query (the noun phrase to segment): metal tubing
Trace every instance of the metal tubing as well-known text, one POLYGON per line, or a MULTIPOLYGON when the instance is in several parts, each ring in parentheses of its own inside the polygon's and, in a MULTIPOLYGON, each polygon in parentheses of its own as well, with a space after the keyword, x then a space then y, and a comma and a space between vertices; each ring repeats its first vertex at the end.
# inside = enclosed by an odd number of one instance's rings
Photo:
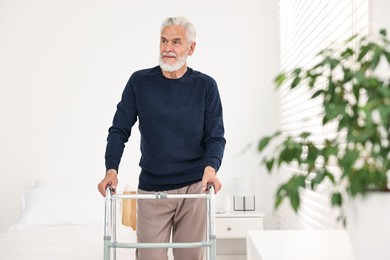
MULTIPOLYGON (((116 200, 112 198, 111 200, 112 202, 112 240, 116 242, 117 241, 116 234, 116 219, 117 221, 116 212, 116 200)), ((114 246, 113 251, 113 260, 116 260, 116 249, 114 246)))
POLYGON ((116 248, 141 248, 145 249, 156 248, 190 248, 207 247, 211 246, 211 243, 205 242, 191 242, 185 243, 187 242, 175 243, 121 243, 115 242, 110 244, 111 247, 116 248))
POLYGON ((111 202, 112 204, 111 195, 111 189, 107 188, 105 196, 105 211, 104 230, 104 260, 110 260, 110 248, 111 232, 110 234, 111 226, 111 202))
POLYGON ((104 237, 104 260, 109 260, 110 258, 110 248, 111 242, 110 244, 111 237, 104 237))
MULTIPOLYGON (((210 235, 209 237, 210 231, 210 201, 209 196, 206 201, 206 215, 207 213, 206 222, 206 240, 209 244, 210 240, 210 235)), ((209 246, 206 250, 206 256, 208 260, 210 259, 210 250, 209 246)))
POLYGON ((209 200, 208 206, 209 204, 208 211, 209 225, 210 229, 208 233, 208 240, 211 244, 209 248, 208 249, 209 254, 208 257, 209 260, 216 260, 216 238, 215 217, 215 193, 214 188, 213 186, 209 186, 209 194, 208 192, 209 197, 208 202, 209 200))
POLYGON ((201 198, 205 198, 209 195, 207 194, 164 194, 164 198, 158 193, 154 194, 118 194, 112 195, 113 200, 114 199, 172 199, 185 198, 196 199, 201 198))
POLYGON ((110 223, 111 223, 110 219, 111 215, 110 216, 111 210, 110 204, 111 202, 111 194, 110 189, 108 189, 106 190, 105 201, 105 212, 104 229, 104 236, 106 237, 111 236, 110 231, 110 223))

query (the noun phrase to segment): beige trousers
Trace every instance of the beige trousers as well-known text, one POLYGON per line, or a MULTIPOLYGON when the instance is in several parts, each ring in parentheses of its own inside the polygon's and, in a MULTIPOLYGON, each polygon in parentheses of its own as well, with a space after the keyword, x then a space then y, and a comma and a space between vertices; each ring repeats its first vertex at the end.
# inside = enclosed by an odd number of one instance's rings
MULTIPOLYGON (((140 199, 137 203, 137 240, 139 243, 146 242, 152 242, 165 243, 169 242, 172 233, 172 242, 199 242, 205 240, 206 232, 206 199, 140 199)), ((174 260, 204 260, 204 248, 173 248, 174 260)), ((136 249, 136 260, 168 260, 167 253, 168 249, 136 249)), ((166 191, 163 192, 170 194, 198 194, 202 192, 202 186, 200 182, 179 189, 166 191)), ((154 192, 147 192, 139 189, 137 193, 142 194, 156 193, 154 192)))

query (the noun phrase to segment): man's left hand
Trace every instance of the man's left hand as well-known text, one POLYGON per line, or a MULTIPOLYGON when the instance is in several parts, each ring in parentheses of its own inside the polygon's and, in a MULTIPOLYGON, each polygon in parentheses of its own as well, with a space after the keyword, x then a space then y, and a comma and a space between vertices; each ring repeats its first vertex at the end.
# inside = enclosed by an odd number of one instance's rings
POLYGON ((214 168, 210 166, 207 166, 204 171, 204 174, 202 180, 202 189, 205 193, 207 190, 207 186, 209 185, 213 185, 216 193, 221 189, 222 185, 216 174, 216 172, 214 168))

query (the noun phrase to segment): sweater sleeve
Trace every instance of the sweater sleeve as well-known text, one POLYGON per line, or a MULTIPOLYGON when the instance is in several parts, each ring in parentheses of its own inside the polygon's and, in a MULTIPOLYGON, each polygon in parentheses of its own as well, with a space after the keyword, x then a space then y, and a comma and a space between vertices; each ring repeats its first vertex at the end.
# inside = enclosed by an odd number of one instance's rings
POLYGON ((206 149, 205 166, 211 166, 217 171, 219 170, 222 160, 224 152, 226 141, 224 137, 224 128, 223 119, 222 106, 217 85, 215 81, 212 78, 210 81, 210 86, 208 89, 206 98, 205 119, 205 123, 204 128, 205 133, 203 142, 206 149))
POLYGON ((107 139, 107 143, 105 155, 105 162, 106 170, 110 169, 114 169, 118 171, 119 166, 125 145, 129 138, 131 134, 131 129, 137 120, 136 101, 134 92, 134 88, 136 84, 134 77, 132 76, 129 80, 122 94, 121 101, 118 103, 116 112, 114 116, 112 125, 109 129, 109 133, 107 139))

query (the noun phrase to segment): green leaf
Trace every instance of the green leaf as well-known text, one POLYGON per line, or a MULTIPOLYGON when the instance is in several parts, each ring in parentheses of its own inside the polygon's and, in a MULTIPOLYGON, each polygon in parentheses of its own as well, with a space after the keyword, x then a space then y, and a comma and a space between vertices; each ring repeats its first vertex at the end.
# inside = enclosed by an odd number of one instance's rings
POLYGON ((390 106, 382 106, 378 108, 381 118, 382 122, 386 122, 387 121, 388 123, 387 128, 390 123, 388 119, 390 118, 390 106))
POLYGON ((308 151, 307 158, 306 160, 309 165, 310 167, 310 165, 314 166, 315 164, 316 158, 317 160, 319 153, 319 151, 314 145, 310 144, 312 145, 308 145, 308 151))
POLYGON ((336 183, 334 175, 327 171, 326 171, 325 175, 334 185, 336 183))
POLYGON ((342 204, 342 197, 341 193, 337 192, 336 192, 332 194, 331 201, 332 206, 341 206, 342 204))
POLYGON ((361 194, 366 192, 367 185, 368 181, 367 179, 370 174, 368 167, 364 167, 362 168, 357 170, 353 170, 349 172, 348 177, 350 183, 349 184, 349 190, 352 196, 354 196, 359 193, 361 194))
POLYGON ((341 57, 345 59, 350 57, 353 56, 354 52, 351 48, 349 48, 345 49, 341 54, 341 57))
POLYGON ((319 170, 321 171, 316 172, 316 176, 311 180, 311 189, 314 190, 318 184, 319 184, 324 180, 325 176, 326 176, 324 171, 323 170, 319 170))
POLYGON ((299 162, 302 154, 302 145, 293 141, 291 137, 287 137, 289 138, 287 139, 283 142, 282 149, 279 156, 278 163, 279 166, 284 162, 288 164, 295 160, 299 162))
POLYGON ((384 51, 384 54, 388 63, 390 64, 390 52, 384 51))
POLYGON ((287 183, 280 185, 277 190, 276 195, 275 204, 275 208, 277 208, 281 205, 284 200, 285 197, 287 197, 287 183))
POLYGON ((301 74, 302 70, 303 69, 299 67, 295 69, 294 69, 292 73, 293 74, 296 76, 299 76, 301 74))
POLYGON ((314 87, 318 77, 323 75, 319 73, 315 73, 314 70, 308 70, 306 73, 305 78, 308 79, 308 85, 311 89, 312 88, 314 87))
POLYGON ((351 81, 353 78, 353 73, 351 69, 343 67, 343 72, 344 74, 343 81, 342 81, 344 84, 351 81))
POLYGON ((359 70, 357 72, 356 70, 355 76, 356 82, 357 80, 356 84, 362 87, 366 87, 367 85, 367 78, 364 72, 365 71, 359 70))
POLYGON ((304 139, 307 139, 311 134, 312 133, 308 132, 304 131, 306 132, 302 132, 299 136, 304 139))
POLYGON ((258 146, 258 151, 261 152, 262 152, 272 139, 272 136, 268 136, 263 138, 262 138, 259 143, 258 146))
POLYGON ((295 191, 291 191, 290 195, 290 199, 291 205, 295 212, 297 212, 300 205, 300 199, 299 192, 294 190, 295 191))
POLYGON ((328 56, 329 57, 326 57, 324 61, 325 61, 325 63, 329 65, 331 70, 333 70, 340 62, 340 61, 334 58, 332 58, 328 56))
POLYGON ((266 167, 269 173, 270 172, 272 171, 275 160, 273 158, 271 159, 266 161, 266 167))
POLYGON ((286 74, 285 73, 281 73, 274 79, 274 83, 275 83, 277 87, 279 87, 284 83, 287 78, 286 74))
POLYGON ((347 42, 345 43, 349 43, 358 37, 358 34, 355 34, 353 35, 345 41, 347 42))
POLYGON ((281 131, 276 131, 275 133, 270 136, 266 136, 261 139, 258 144, 258 151, 261 152, 266 148, 272 139, 280 135, 281 133, 281 131))
POLYGON ((305 188, 305 183, 306 177, 302 175, 296 175, 292 177, 288 183, 287 188, 288 186, 288 194, 290 198, 290 201, 291 205, 295 212, 297 212, 299 207, 300 207, 300 197, 299 192, 301 188, 305 188))
POLYGON ((297 76, 297 78, 296 76, 291 84, 290 88, 292 89, 299 85, 300 81, 301 81, 301 77, 297 76))
POLYGON ((325 160, 326 163, 330 157, 331 156, 337 156, 339 150, 337 145, 335 145, 333 140, 327 140, 326 139, 324 148, 322 150, 322 154, 325 160))
POLYGON ((360 99, 360 86, 355 84, 353 86, 353 94, 355 98, 355 99, 357 102, 357 104, 360 99))
POLYGON ((370 49, 371 49, 369 45, 365 45, 361 47, 360 50, 357 61, 359 62, 363 61, 362 60, 366 55, 370 49))
POLYGON ((325 114, 328 120, 330 121, 336 118, 340 115, 345 113, 346 107, 346 103, 341 100, 342 101, 327 102, 324 104, 325 114))
POLYGON ((279 186, 278 190, 277 188, 275 203, 275 208, 278 208, 281 204, 285 198, 289 198, 290 202, 291 205, 295 212, 297 212, 300 206, 300 197, 299 193, 300 189, 305 188, 305 183, 306 177, 303 175, 294 175, 285 183, 279 186))
POLYGON ((319 90, 315 92, 311 97, 311 99, 313 99, 320 95, 324 93, 324 91, 323 90, 319 90))
POLYGON ((326 114, 325 113, 322 119, 322 125, 326 125, 329 121, 329 120, 326 114))
POLYGON ((381 49, 378 45, 374 52, 374 54, 371 61, 370 66, 370 67, 373 71, 377 66, 379 63, 382 52, 382 47, 381 49))
POLYGON ((344 156, 340 161, 340 165, 343 170, 348 171, 351 169, 359 157, 360 156, 360 152, 358 150, 354 149, 353 150, 347 149, 344 156))
POLYGON ((387 36, 387 34, 386 29, 381 29, 379 32, 380 35, 387 36))

